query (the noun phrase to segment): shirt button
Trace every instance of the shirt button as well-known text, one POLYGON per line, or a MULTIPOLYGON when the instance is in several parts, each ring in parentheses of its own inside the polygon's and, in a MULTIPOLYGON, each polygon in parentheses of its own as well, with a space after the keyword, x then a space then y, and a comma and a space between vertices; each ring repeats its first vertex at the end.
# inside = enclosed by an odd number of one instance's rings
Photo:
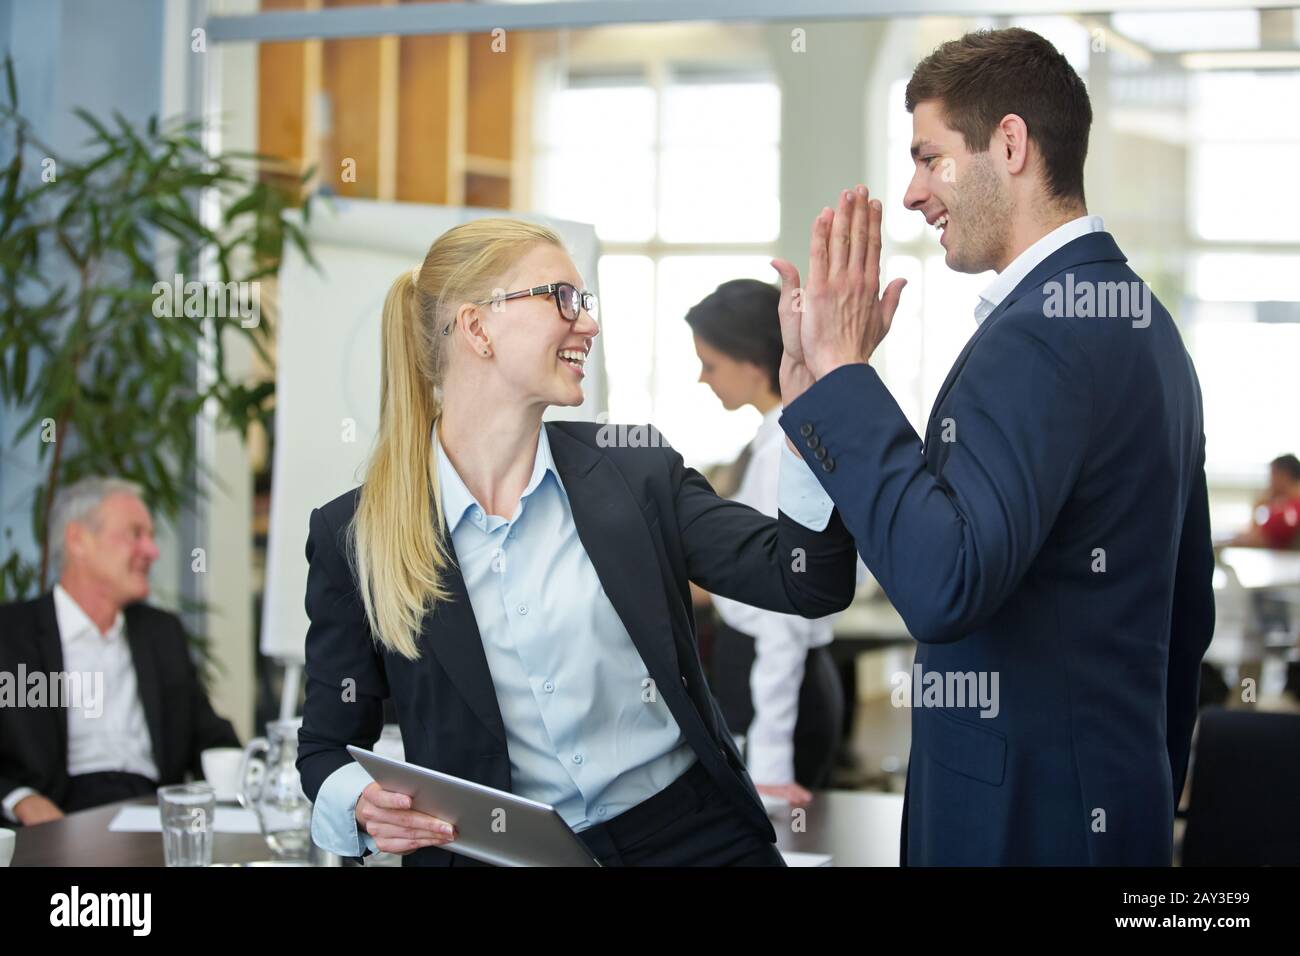
POLYGON ((482 519, 483 513, 479 508, 475 507, 472 512, 472 518, 477 521, 482 519))
POLYGON ((584 761, 583 755, 581 753, 573 754, 573 762, 576 764, 581 765, 584 761))
POLYGON ((602 817, 606 815, 606 808, 602 806, 602 807, 598 808, 597 812, 598 816, 602 817))
POLYGON ((517 533, 516 529, 512 527, 508 534, 508 538, 512 539, 516 538, 517 533))
POLYGON ((528 613, 528 609, 526 605, 519 605, 517 610, 520 615, 525 615, 528 613))
POLYGON ((554 690, 554 686, 553 682, 549 681, 544 681, 543 688, 546 693, 552 693, 554 690))

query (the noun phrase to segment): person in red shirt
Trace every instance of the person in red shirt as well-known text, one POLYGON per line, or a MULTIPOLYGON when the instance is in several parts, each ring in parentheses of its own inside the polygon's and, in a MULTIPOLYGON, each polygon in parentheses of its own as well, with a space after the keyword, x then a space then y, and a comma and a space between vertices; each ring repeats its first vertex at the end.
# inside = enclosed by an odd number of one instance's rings
POLYGON ((1281 550, 1300 548, 1300 461, 1294 454, 1285 454, 1270 462, 1270 478, 1267 493, 1256 505, 1252 527, 1238 536, 1232 543, 1240 546, 1263 547, 1281 550))

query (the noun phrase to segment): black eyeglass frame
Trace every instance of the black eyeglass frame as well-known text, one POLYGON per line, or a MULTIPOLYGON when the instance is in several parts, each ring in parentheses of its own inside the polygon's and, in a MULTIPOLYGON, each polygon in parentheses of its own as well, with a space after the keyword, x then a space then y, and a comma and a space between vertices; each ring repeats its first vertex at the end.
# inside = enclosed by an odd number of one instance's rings
MULTIPOLYGON (((580 290, 570 282, 557 282, 508 293, 475 302, 476 305, 508 301, 512 299, 542 295, 554 295, 558 314, 566 321, 575 322, 583 310, 594 317, 598 305, 596 295, 588 290, 580 290), (559 293, 562 288, 572 289, 579 299, 578 311, 571 317, 565 314, 559 293)), ((455 322, 451 322, 443 329, 442 334, 447 336, 455 322)))

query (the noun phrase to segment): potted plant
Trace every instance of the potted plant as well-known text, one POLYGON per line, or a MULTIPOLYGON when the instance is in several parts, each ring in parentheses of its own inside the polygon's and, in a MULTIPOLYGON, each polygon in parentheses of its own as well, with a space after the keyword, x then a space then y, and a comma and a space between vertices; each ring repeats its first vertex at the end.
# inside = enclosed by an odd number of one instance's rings
POLYGON ((274 382, 246 383, 229 375, 224 357, 228 336, 242 336, 264 357, 271 330, 261 307, 261 282, 276 273, 287 242, 312 259, 302 228, 311 212, 304 185, 310 176, 277 174, 269 157, 245 153, 212 154, 203 146, 200 123, 150 120, 139 129, 117 114, 106 121, 79 109, 89 140, 75 157, 59 157, 34 134, 32 125, 19 111, 12 62, 4 63, 7 103, 0 107, 0 140, 5 146, 0 178, 0 399, 25 416, 14 433, 19 440, 37 434, 42 483, 30 509, 33 532, 41 547, 39 561, 24 560, 11 546, 0 568, 0 602, 31 596, 51 586, 47 519, 56 488, 90 474, 114 474, 141 484, 155 513, 173 519, 196 492, 196 426, 201 410, 215 410, 218 426, 246 432, 251 423, 266 420, 273 402, 274 382))

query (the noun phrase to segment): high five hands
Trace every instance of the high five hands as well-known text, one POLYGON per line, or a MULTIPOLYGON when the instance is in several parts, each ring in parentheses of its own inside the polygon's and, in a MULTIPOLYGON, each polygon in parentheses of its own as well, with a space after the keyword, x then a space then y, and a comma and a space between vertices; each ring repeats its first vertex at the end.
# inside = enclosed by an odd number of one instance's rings
POLYGON ((782 278, 779 311, 784 350, 780 374, 783 401, 787 405, 815 381, 842 365, 867 362, 890 328, 906 279, 896 279, 879 294, 882 210, 880 200, 870 200, 867 189, 862 185, 842 192, 836 210, 824 208, 813 223, 810 246, 808 284, 801 288, 799 270, 787 260, 773 259, 772 264, 782 278))

